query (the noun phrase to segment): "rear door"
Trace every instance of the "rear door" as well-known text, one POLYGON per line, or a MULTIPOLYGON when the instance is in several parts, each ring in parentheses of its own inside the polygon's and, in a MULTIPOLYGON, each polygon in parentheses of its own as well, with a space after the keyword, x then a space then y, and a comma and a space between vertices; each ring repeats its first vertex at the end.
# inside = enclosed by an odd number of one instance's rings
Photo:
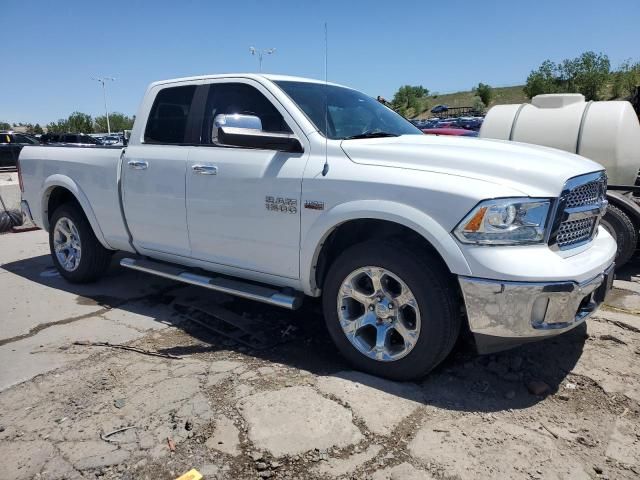
POLYGON ((124 210, 135 247, 140 250, 146 250, 184 256, 190 255, 185 203, 185 173, 189 149, 187 142, 187 125, 196 89, 196 85, 181 85, 183 86, 165 87, 159 90, 150 111, 142 143, 128 146, 122 167, 123 197, 124 210))

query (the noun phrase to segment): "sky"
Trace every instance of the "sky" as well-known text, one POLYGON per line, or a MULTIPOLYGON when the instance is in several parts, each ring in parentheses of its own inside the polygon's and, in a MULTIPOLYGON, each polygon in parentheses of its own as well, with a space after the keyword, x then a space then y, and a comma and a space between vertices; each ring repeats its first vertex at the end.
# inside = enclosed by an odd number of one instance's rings
POLYGON ((381 95, 390 99, 400 85, 422 85, 433 92, 443 93, 470 89, 480 81, 495 86, 523 84, 529 72, 547 58, 556 61, 575 56, 587 50, 606 53, 615 67, 628 58, 640 60, 640 0, 555 0, 502 0, 404 1, 372 0, 256 1, 234 0, 77 1, 0 0, 0 41, 3 53, 0 63, 0 121, 47 123, 79 110, 93 116, 105 114, 101 86, 90 78, 96 76, 115 76, 116 81, 107 85, 109 110, 134 115, 147 85, 155 80, 211 73, 257 72, 258 60, 250 55, 249 47, 278 49, 264 60, 264 72, 324 78, 324 22, 328 23, 328 79, 360 90, 372 96, 381 95))

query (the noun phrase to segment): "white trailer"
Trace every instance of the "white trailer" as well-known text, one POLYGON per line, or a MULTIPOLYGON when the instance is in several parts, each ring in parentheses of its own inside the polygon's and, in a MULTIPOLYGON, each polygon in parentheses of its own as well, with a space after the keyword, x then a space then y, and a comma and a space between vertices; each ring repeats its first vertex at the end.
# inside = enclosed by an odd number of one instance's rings
POLYGON ((489 110, 480 132, 481 138, 508 140, 557 148, 589 158, 603 165, 606 169, 609 184, 607 194, 609 205, 601 223, 616 239, 618 246, 616 266, 624 265, 633 255, 637 247, 640 225, 640 197, 636 196, 640 189, 635 185, 640 165, 640 124, 632 105, 626 101, 613 101, 587 102, 582 94, 549 94, 535 96, 530 104, 497 105, 489 110))

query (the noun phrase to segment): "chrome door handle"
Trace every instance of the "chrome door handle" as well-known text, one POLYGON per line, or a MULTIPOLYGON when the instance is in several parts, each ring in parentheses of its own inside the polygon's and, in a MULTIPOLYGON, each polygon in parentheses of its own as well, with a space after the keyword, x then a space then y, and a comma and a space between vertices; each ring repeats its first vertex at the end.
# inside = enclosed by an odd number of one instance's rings
POLYGON ((148 162, 144 161, 136 160, 129 160, 127 163, 129 167, 133 169, 144 170, 148 168, 148 162))
POLYGON ((197 165, 192 165, 192 169, 196 174, 209 175, 217 175, 218 170, 216 166, 195 164, 197 165))

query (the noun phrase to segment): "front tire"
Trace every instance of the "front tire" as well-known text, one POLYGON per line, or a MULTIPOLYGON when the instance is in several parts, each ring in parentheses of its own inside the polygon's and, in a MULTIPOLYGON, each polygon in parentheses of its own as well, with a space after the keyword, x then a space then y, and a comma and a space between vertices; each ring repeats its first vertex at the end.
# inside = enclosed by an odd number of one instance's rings
POLYGON ((633 222, 625 212, 613 205, 609 205, 606 212, 601 221, 602 226, 613 236, 617 243, 617 250, 615 262, 617 268, 628 262, 634 254, 638 240, 638 233, 633 222))
POLYGON ((450 352, 459 334, 461 321, 456 294, 449 272, 433 254, 401 248, 382 241, 370 241, 347 248, 334 262, 328 271, 323 290, 323 309, 328 331, 343 356, 359 370, 394 380, 408 380, 424 376, 440 363, 450 352))
POLYGON ((109 265, 111 257, 111 251, 104 248, 97 239, 90 224, 80 207, 72 203, 67 203, 57 208, 50 219, 49 239, 50 249, 53 261, 59 273, 67 280, 73 283, 86 283, 94 281, 102 275, 109 265))

